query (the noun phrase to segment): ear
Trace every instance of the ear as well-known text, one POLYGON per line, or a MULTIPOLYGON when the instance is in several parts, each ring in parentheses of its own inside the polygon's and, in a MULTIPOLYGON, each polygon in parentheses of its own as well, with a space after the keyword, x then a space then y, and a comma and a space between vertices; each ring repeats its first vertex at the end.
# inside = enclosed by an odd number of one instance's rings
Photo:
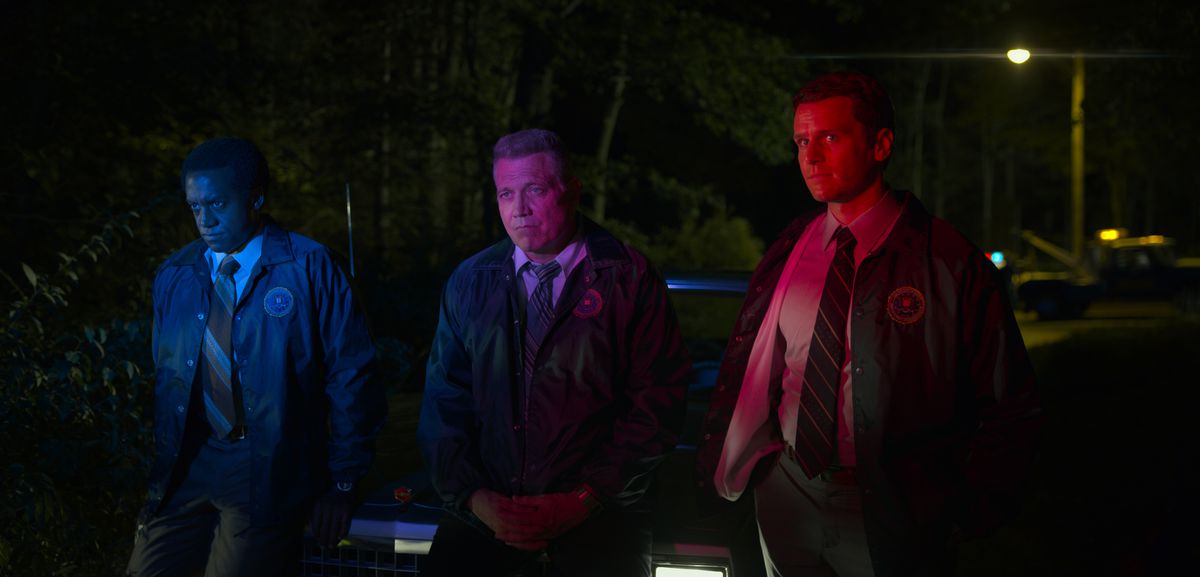
POLYGON ((894 142, 894 135, 893 131, 887 128, 881 128, 876 135, 874 145, 874 159, 878 162, 882 162, 886 160, 891 156, 894 142))
POLYGON ((252 207, 256 210, 260 210, 263 205, 265 198, 262 194, 257 194, 252 202, 252 207))

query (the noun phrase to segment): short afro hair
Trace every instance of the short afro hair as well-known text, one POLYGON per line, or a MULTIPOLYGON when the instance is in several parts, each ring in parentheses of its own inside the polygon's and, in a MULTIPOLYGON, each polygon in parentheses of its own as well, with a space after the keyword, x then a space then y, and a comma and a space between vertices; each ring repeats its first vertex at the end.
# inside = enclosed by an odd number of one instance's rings
POLYGON ((188 174, 195 172, 227 168, 233 171, 233 185, 247 192, 265 195, 269 186, 269 171, 267 161, 259 149, 248 140, 237 137, 221 137, 208 140, 195 147, 184 160, 181 171, 181 185, 185 188, 188 174))

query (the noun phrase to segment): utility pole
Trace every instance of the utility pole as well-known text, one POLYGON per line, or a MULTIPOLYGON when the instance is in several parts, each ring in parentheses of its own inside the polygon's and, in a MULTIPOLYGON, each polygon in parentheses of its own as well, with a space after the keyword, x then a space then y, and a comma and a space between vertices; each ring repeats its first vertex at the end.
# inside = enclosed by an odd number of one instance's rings
POLYGON ((1084 220, 1084 113, 1083 105, 1084 95, 1084 56, 1077 52, 1073 58, 1072 94, 1071 101, 1071 206, 1072 210, 1071 229, 1071 242, 1072 254, 1078 263, 1083 257, 1084 220))

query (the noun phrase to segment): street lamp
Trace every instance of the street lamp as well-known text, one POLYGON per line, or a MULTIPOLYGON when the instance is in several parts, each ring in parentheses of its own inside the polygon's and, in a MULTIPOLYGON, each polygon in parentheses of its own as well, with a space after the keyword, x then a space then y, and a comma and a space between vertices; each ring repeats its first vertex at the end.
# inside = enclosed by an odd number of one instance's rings
MULTIPOLYGON (((1077 263, 1081 261, 1083 253, 1084 223, 1084 112, 1082 106, 1084 95, 1084 56, 1077 52, 1073 56, 1073 65, 1071 107, 1071 236, 1070 240, 1071 254, 1077 263)), ((1015 48, 1007 52, 1008 59, 1014 63, 1021 64, 1029 60, 1031 56, 1029 49, 1015 48)))

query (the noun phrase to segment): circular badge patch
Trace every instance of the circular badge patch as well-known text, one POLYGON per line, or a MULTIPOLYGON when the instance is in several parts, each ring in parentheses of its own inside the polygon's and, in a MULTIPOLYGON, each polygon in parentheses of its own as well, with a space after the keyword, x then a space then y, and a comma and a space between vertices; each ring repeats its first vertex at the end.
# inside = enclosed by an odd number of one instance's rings
POLYGON ((588 289, 572 313, 579 318, 592 318, 599 314, 603 306, 603 300, 599 292, 594 289, 588 289))
POLYGON ((913 324, 922 318, 925 311, 925 299, 922 293, 913 287, 899 287, 889 295, 887 302, 887 311, 892 320, 904 325, 913 324))
POLYGON ((294 298, 291 292, 287 289, 283 287, 274 287, 268 291, 264 299, 264 308, 267 314, 276 317, 281 317, 286 315, 292 310, 294 302, 294 298))

